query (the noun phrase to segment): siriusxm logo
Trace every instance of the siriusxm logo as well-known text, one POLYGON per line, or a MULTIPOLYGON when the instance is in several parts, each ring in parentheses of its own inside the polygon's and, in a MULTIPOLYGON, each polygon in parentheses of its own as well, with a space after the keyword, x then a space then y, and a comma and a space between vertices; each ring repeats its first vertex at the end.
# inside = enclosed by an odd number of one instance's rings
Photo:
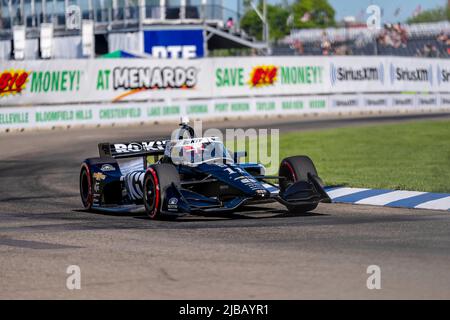
POLYGON ((398 81, 407 82, 428 82, 433 86, 433 69, 431 65, 427 68, 412 68, 412 69, 404 67, 397 67, 393 64, 391 64, 390 68, 391 82, 392 84, 398 81))
POLYGON ((337 99, 337 98, 332 100, 332 106, 335 107, 355 107, 359 106, 359 99, 355 98, 351 98, 345 99, 347 98, 337 99))
POLYGON ((442 83, 446 83, 450 82, 450 70, 446 69, 443 69, 439 66, 437 66, 438 83, 439 85, 442 83))
POLYGON ((419 97, 418 100, 418 104, 421 106, 433 106, 437 105, 438 99, 437 101, 437 97, 423 97, 425 98, 419 97))
POLYGON ((384 68, 383 63, 376 67, 365 67, 359 68, 335 66, 332 62, 330 69, 331 69, 331 82, 333 86, 338 82, 344 82, 375 81, 384 84, 384 68))

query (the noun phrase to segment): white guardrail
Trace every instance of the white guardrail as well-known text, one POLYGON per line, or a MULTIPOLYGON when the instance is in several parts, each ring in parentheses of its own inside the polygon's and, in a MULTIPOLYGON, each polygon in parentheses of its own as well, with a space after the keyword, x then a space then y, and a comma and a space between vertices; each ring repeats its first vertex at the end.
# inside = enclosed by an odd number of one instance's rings
POLYGON ((75 125, 94 125, 176 120, 182 115, 190 115, 196 118, 212 118, 242 116, 383 111, 422 110, 450 110, 450 60, 435 59, 376 57, 264 57, 260 58, 218 58, 195 60, 176 60, 118 59, 0 62, 0 130, 75 125))

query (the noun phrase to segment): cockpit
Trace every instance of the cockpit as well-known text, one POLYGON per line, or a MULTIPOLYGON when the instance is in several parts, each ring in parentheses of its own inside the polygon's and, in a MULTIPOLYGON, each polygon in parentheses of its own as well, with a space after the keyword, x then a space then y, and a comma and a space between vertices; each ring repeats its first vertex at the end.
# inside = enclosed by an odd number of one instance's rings
POLYGON ((230 164, 234 163, 233 157, 232 157, 222 141, 214 137, 207 138, 198 138, 178 140, 169 142, 166 146, 165 155, 170 158, 175 165, 183 165, 195 167, 205 163, 210 164, 223 164, 225 163, 230 164))

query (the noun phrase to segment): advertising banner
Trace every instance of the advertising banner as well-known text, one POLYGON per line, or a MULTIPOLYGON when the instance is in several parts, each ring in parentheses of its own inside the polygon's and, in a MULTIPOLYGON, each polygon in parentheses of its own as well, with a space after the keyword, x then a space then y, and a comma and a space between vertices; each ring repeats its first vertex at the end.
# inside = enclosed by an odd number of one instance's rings
POLYGON ((331 114, 340 114, 385 111, 383 112, 410 111, 431 111, 450 110, 450 94, 440 94, 414 95, 410 94, 360 95, 337 94, 335 95, 315 95, 291 97, 271 97, 215 99, 210 100, 159 102, 149 103, 141 102, 98 104, 61 105, 33 107, 8 107, 0 108, 0 131, 31 128, 46 128, 70 126, 125 124, 160 121, 178 121, 181 116, 188 116, 192 119, 222 119, 228 117, 263 117, 269 115, 278 116, 316 114, 326 113, 331 114))
POLYGON ((156 58, 181 59, 179 58, 187 59, 200 58, 204 57, 204 35, 202 29, 187 29, 182 30, 150 30, 144 31, 144 51, 156 58))
MULTIPOLYGON (((93 59, 71 60, 0 61, 0 107, 75 104, 130 102, 142 102, 213 99, 278 97, 304 101, 300 97, 307 95, 352 95, 345 101, 332 100, 331 107, 349 107, 362 104, 361 98, 354 96, 360 94, 409 93, 450 93, 450 61, 442 59, 375 57, 236 57, 232 58, 188 59, 93 59)), ((392 104, 398 106, 411 104, 410 98, 402 96, 392 104)), ((384 105, 383 101, 364 101, 370 104, 384 105)), ((261 106, 260 110, 271 111, 272 106, 261 106)), ((300 108, 300 104, 293 103, 286 108, 300 108)), ((423 106, 432 101, 419 101, 423 106)))
POLYGON ((291 58, 270 57, 266 58, 218 58, 212 60, 213 68, 213 83, 214 85, 213 96, 252 96, 271 95, 275 94, 282 95, 295 95, 302 94, 323 93, 329 91, 330 87, 328 78, 326 65, 323 60, 310 57, 295 57, 291 58))
POLYGON ((207 98, 211 96, 211 84, 206 73, 210 71, 208 60, 182 60, 176 61, 168 60, 120 59, 105 59, 87 60, 69 60, 14 62, 0 62, 0 106, 52 104, 63 103, 92 103, 103 102, 140 101, 168 99, 207 98))

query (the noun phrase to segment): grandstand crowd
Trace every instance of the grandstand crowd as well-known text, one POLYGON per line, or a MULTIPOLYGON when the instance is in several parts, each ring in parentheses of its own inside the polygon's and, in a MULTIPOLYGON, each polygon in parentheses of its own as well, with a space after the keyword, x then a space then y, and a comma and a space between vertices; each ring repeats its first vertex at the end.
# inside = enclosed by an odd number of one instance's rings
POLYGON ((331 28, 323 30, 293 30, 291 34, 278 45, 274 47, 272 54, 277 55, 380 55, 407 56, 412 56, 432 58, 444 58, 450 56, 450 22, 440 22, 438 23, 431 23, 404 25, 399 23, 393 24, 386 24, 379 30, 371 30, 367 27, 361 26, 345 28, 331 28))

